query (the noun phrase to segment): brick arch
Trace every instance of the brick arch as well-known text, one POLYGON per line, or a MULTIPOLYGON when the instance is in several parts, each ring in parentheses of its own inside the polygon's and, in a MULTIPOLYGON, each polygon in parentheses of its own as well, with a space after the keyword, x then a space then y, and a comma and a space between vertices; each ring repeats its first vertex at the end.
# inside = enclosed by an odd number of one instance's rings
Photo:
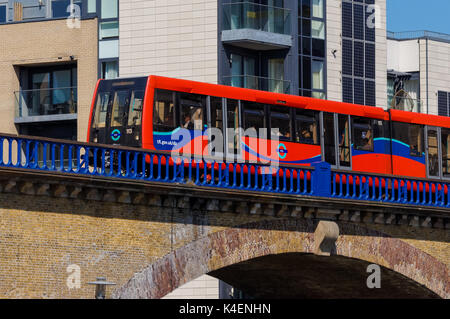
MULTIPOLYGON (((136 274, 124 285, 113 292, 113 298, 160 298, 186 283, 200 276, 222 268, 259 257, 287 253, 313 253, 314 245, 314 231, 318 221, 294 219, 271 219, 239 226, 216 232, 177 249, 166 255, 136 274)), ((399 239, 390 237, 382 233, 368 228, 361 224, 338 222, 340 234, 336 242, 335 255, 357 259, 368 262, 377 264, 394 271, 424 286, 441 297, 446 298, 450 297, 447 266, 433 257, 399 239)))

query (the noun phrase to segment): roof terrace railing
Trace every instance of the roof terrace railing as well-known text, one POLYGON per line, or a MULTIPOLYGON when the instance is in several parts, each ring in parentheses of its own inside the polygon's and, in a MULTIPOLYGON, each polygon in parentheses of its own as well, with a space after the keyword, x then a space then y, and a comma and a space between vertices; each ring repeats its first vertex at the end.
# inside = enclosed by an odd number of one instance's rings
POLYGON ((437 32, 422 30, 420 31, 415 31, 395 32, 387 31, 387 39, 400 40, 426 39, 427 38, 432 40, 450 42, 450 34, 441 33, 437 32))

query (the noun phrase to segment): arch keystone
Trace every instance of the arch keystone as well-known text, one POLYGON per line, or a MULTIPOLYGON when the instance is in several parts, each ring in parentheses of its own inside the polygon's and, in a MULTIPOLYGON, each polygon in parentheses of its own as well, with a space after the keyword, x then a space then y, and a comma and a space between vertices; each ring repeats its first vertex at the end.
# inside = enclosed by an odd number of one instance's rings
POLYGON ((314 254, 322 256, 330 256, 333 251, 335 251, 336 241, 339 235, 339 229, 338 225, 334 222, 330 221, 320 221, 318 224, 314 233, 314 254))

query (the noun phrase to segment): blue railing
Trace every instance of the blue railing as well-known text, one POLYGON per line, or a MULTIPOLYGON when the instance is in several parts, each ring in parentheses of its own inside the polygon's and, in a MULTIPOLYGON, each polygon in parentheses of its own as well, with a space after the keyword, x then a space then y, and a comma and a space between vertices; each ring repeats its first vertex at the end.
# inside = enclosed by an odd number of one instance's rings
POLYGON ((161 152, 105 145, 0 134, 0 167, 19 169, 123 179, 145 182, 173 183, 248 191, 323 197, 352 200, 450 208, 450 184, 442 181, 422 180, 410 178, 378 175, 332 170, 329 164, 323 162, 310 167, 273 167, 248 163, 223 162, 213 158, 199 159, 176 156, 161 152))

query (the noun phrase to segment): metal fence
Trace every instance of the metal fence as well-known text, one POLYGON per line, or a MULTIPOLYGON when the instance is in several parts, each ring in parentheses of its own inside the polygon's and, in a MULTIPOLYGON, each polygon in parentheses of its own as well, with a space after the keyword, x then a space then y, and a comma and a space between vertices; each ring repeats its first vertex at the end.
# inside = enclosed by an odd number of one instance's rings
POLYGON ((365 201, 450 208, 450 184, 440 181, 339 171, 331 169, 330 165, 324 162, 318 163, 311 167, 276 167, 266 166, 255 163, 241 163, 220 161, 212 158, 197 159, 189 157, 175 156, 160 152, 113 146, 0 134, 0 167, 8 168, 91 176, 148 182, 174 183, 246 191, 263 192, 365 201))

